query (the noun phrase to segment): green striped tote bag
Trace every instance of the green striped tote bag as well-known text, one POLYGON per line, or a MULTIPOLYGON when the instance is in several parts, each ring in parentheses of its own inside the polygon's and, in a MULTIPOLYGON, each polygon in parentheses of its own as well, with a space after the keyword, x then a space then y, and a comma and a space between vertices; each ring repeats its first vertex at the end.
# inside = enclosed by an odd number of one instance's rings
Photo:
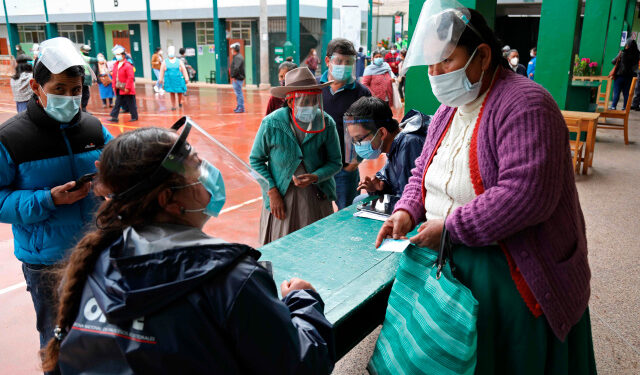
POLYGON ((453 277, 450 260, 451 245, 445 228, 442 235, 441 247, 438 253, 429 249, 409 246, 403 254, 390 295, 384 322, 372 357, 368 366, 369 373, 376 375, 391 374, 396 375, 433 374, 437 375, 458 374, 473 374, 475 369, 477 348, 477 330, 476 326, 478 303, 471 291, 453 277))

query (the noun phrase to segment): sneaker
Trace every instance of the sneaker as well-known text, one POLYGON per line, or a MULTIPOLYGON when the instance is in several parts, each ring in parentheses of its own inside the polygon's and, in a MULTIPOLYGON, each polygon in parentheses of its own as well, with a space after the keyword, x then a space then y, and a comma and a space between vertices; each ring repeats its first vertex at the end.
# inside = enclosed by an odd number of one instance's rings
POLYGON ((137 117, 136 119, 130 119, 129 123, 130 122, 134 122, 138 121, 137 117))
POLYGON ((243 108, 238 108, 233 111, 236 113, 244 113, 245 111, 245 109, 243 108))
POLYGON ((165 94, 165 90, 161 88, 160 90, 159 88, 159 92, 162 96, 163 95, 165 94))
POLYGON ((182 108, 183 106, 183 104, 179 104, 179 108, 182 108))
POLYGON ((153 89, 155 93, 159 93, 159 89, 157 85, 156 87, 154 84, 153 89))

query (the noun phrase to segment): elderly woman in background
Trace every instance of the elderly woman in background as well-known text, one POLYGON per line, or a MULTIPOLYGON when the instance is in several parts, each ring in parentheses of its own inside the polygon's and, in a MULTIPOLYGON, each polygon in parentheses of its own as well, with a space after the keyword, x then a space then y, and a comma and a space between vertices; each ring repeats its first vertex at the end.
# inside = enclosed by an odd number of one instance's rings
POLYGON ((112 84, 112 79, 110 69, 106 60, 102 53, 98 53, 97 57, 98 75, 98 81, 99 93, 103 104, 103 108, 107 108, 107 103, 110 108, 114 107, 113 106, 113 100, 114 94, 112 84))
POLYGON ((382 52, 378 50, 373 55, 371 64, 365 68, 362 80, 362 83, 371 91, 372 95, 380 99, 389 104, 390 107, 393 107, 393 88, 392 83, 396 77, 388 63, 384 61, 382 52))
MULTIPOLYGON (((281 86, 284 86, 285 82, 284 81, 285 74, 298 67, 295 63, 286 61, 279 64, 278 74, 278 78, 281 86)), ((280 98, 272 95, 269 100, 267 107, 265 116, 278 109, 284 106, 285 100, 284 98, 280 98)))
POLYGON ((342 158, 335 122, 323 109, 322 88, 330 85, 332 81, 319 84, 309 69, 303 67, 292 70, 285 75, 285 86, 271 88, 271 95, 285 99, 287 106, 279 109, 264 118, 256 135, 250 156, 250 165, 269 182, 269 191, 263 191, 264 207, 262 211, 260 227, 260 242, 266 244, 308 225, 333 213, 332 200, 336 200, 336 186, 333 176, 341 170, 342 158))
POLYGON ((502 57, 497 39, 479 12, 457 5, 428 15, 426 19, 433 26, 414 36, 404 66, 427 64, 432 92, 442 104, 431 121, 423 150, 393 214, 383 225, 378 235, 377 246, 387 237, 402 238, 419 224, 418 234, 409 239, 416 246, 439 249, 442 231, 446 228, 454 245, 452 256, 456 278, 471 291, 478 303, 476 374, 592 374, 596 372, 588 307, 590 292, 590 274, 585 227, 569 155, 569 134, 561 113, 553 98, 543 87, 513 71, 502 57), (454 36, 438 31, 454 29, 460 33, 454 36))
POLYGON ((26 111, 28 101, 33 96, 33 92, 30 86, 30 81, 33 77, 33 67, 31 64, 31 60, 27 55, 24 54, 17 56, 16 61, 15 72, 10 81, 12 91, 14 100, 16 104, 17 113, 26 111))

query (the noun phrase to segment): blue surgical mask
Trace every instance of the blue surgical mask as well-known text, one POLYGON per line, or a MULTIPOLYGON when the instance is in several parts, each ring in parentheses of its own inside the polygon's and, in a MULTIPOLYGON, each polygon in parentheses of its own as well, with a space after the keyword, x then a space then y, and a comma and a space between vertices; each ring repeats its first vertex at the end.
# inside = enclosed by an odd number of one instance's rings
POLYGON ((441 104, 451 107, 458 107, 471 102, 478 97, 482 82, 484 70, 478 82, 472 84, 469 80, 466 74, 466 69, 472 60, 477 50, 476 49, 463 68, 451 72, 434 76, 428 75, 433 93, 441 104))
POLYGON ((208 216, 217 217, 221 211, 226 201, 226 196, 225 187, 222 175, 218 169, 204 159, 200 167, 200 175, 196 183, 178 187, 176 188, 182 188, 198 184, 202 184, 203 186, 211 196, 209 202, 205 208, 197 209, 185 209, 184 212, 202 212, 208 216))
POLYGON ((371 141, 362 141, 358 144, 354 144, 355 152, 361 157, 365 159, 377 159, 381 155, 382 141, 377 149, 373 149, 372 141, 378 133, 376 132, 374 136, 371 141))
POLYGON ((174 58, 175 57, 175 53, 169 53, 168 56, 170 58, 174 58))
POLYGON ((117 61, 121 61, 123 58, 123 56, 121 55, 115 55, 115 57, 117 61))
POLYGON ((300 106, 296 107, 296 111, 295 116, 297 120, 306 123, 310 123, 315 117, 317 113, 317 109, 318 107, 319 106, 316 105, 312 106, 300 106))
POLYGON ((381 66, 383 62, 383 58, 379 57, 378 58, 374 58, 373 63, 373 64, 377 66, 381 66))
POLYGON ((55 95, 53 94, 45 93, 47 99, 47 103, 44 109, 48 116, 62 123, 69 123, 78 113, 80 108, 82 95, 74 96, 55 95))
POLYGON ((352 65, 332 65, 331 74, 335 80, 340 81, 347 81, 351 80, 353 67, 352 65))

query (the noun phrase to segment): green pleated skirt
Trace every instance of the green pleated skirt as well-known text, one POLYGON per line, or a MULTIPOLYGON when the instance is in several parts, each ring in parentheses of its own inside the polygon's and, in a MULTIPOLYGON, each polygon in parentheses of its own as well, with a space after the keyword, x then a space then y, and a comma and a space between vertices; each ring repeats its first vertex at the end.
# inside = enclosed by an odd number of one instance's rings
POLYGON ((581 319, 570 331, 563 343, 555 336, 544 315, 535 318, 519 293, 511 276, 505 255, 498 246, 492 246, 477 248, 458 246, 453 251, 454 276, 471 291, 478 302, 477 331, 477 363, 475 373, 483 375, 506 374, 528 375, 557 374, 596 374, 596 367, 593 349, 590 318, 588 308, 584 313, 581 319))

